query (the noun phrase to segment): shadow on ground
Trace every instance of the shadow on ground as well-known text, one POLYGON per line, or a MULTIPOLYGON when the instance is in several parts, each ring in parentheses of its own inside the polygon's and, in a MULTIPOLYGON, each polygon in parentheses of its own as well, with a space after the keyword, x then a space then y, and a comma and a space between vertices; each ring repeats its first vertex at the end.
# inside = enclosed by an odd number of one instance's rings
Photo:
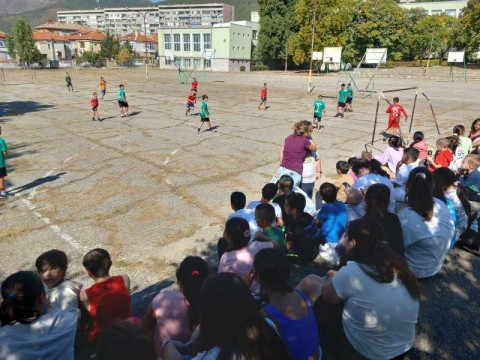
POLYGON ((62 172, 55 175, 46 176, 41 178, 39 178, 31 182, 16 188, 10 190, 9 193, 12 195, 14 195, 22 192, 39 186, 48 182, 50 182, 58 180, 61 176, 66 174, 66 172, 62 172))
POLYGON ((53 107, 53 105, 46 104, 42 104, 38 102, 32 101, 14 101, 10 102, 0 102, 0 116, 9 116, 22 115, 28 113, 40 111, 53 107))

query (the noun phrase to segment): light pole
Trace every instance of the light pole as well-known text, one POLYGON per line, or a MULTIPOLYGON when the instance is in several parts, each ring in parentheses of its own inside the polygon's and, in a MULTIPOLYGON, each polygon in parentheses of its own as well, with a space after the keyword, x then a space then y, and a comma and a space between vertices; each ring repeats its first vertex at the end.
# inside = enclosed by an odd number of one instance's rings
POLYGON ((147 13, 143 13, 137 10, 136 10, 126 7, 127 10, 130 10, 135 12, 139 14, 143 17, 144 21, 144 37, 145 57, 145 74, 147 80, 148 78, 148 72, 147 57, 148 53, 147 46, 147 36, 146 23, 146 19, 147 13))
POLYGON ((311 85, 312 72, 313 56, 314 45, 315 27, 316 18, 317 4, 317 0, 315 0, 314 5, 313 21, 312 26, 312 30, 311 49, 311 53, 309 69, 308 86, 308 93, 311 93, 313 89, 311 85))

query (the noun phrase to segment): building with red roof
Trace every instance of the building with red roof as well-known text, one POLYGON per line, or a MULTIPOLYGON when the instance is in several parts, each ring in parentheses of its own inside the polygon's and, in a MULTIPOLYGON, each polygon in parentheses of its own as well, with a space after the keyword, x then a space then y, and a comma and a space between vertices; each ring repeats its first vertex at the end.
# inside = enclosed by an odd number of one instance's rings
POLYGON ((139 55, 145 57, 145 53, 147 52, 149 58, 154 57, 156 52, 158 48, 158 34, 155 40, 154 36, 146 37, 142 34, 133 32, 128 34, 124 35, 119 38, 120 44, 123 45, 128 41, 132 47, 133 50, 139 55))

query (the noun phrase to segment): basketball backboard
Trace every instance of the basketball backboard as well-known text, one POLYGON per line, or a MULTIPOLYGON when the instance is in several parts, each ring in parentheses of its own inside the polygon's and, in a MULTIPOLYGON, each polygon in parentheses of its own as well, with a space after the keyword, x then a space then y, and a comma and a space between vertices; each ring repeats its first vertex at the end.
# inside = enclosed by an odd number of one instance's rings
POLYGON ((376 64, 385 63, 387 60, 387 48, 370 48, 366 50, 365 61, 366 64, 376 64))

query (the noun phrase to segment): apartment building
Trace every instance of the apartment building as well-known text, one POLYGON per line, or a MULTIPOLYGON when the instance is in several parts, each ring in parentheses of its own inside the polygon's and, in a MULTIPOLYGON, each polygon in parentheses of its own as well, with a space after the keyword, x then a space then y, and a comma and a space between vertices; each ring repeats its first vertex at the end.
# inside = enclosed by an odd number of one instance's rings
POLYGON ((453 1, 443 1, 421 2, 403 2, 399 3, 399 6, 405 9, 419 8, 423 8, 428 15, 439 15, 443 13, 453 17, 459 17, 466 6, 468 1, 466 0, 455 0, 453 1))
POLYGON ((210 26, 217 23, 229 22, 234 20, 234 7, 229 5, 218 3, 212 3, 210 4, 196 4, 162 5, 150 7, 134 7, 130 8, 126 7, 89 10, 57 11, 57 22, 67 24, 75 24, 81 26, 86 26, 99 31, 107 31, 116 36, 122 36, 131 33, 143 33, 146 26, 147 37, 157 34, 159 29, 163 27, 206 26, 210 26))
POLYGON ((160 27, 174 27, 197 26, 210 26, 217 23, 226 23, 234 20, 234 6, 218 3, 212 3, 208 4, 188 4, 166 5, 158 5, 159 15, 160 27))

